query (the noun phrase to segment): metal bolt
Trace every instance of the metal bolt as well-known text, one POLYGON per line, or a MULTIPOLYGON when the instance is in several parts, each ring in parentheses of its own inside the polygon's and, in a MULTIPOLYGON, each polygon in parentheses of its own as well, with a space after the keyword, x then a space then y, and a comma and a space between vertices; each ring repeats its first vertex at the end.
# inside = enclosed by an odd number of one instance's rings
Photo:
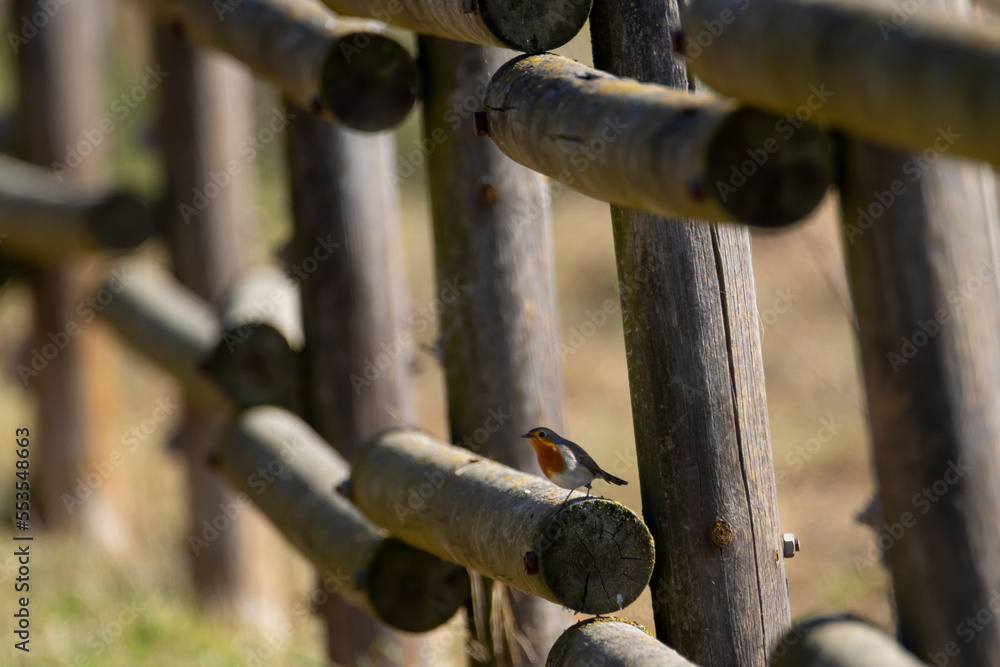
POLYGON ((800 551, 800 545, 799 540, 795 537, 793 533, 782 533, 783 552, 785 558, 792 558, 796 552, 800 551))
POLYGON ((477 136, 488 136, 490 135, 487 116, 485 112, 479 111, 474 113, 474 120, 475 132, 477 136))

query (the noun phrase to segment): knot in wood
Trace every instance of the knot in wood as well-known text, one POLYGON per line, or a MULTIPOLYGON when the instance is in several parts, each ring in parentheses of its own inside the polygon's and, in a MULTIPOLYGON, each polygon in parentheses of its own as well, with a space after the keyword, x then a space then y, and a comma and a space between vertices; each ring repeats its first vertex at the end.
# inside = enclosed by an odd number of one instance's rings
POLYGON ((530 575, 537 575, 539 571, 539 560, 537 552, 529 551, 523 555, 523 563, 525 574, 530 575))
POLYGON ((711 539, 714 544, 719 547, 723 547, 727 546, 732 542, 733 536, 732 530, 729 524, 722 520, 718 520, 713 524, 711 532, 711 539))

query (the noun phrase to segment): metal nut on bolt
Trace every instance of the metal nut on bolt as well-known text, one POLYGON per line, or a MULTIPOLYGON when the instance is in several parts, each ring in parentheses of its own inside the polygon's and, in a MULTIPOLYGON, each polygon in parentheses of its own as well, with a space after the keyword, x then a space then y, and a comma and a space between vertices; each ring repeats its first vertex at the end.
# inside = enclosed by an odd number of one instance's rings
POLYGON ((793 533, 782 533, 783 553, 785 558, 792 558, 796 552, 800 551, 800 545, 799 540, 795 537, 793 533))

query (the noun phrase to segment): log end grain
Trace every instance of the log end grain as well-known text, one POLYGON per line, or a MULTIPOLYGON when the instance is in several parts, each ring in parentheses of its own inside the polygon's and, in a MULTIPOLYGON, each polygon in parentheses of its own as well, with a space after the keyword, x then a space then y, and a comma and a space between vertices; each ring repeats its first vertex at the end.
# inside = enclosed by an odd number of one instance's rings
POLYGON ((412 632, 426 632, 448 621, 467 601, 470 585, 467 569, 445 561, 393 538, 382 541, 369 569, 373 580, 366 582, 370 602, 381 619, 396 628, 412 632))
POLYGON ((706 174, 712 194, 722 208, 732 213, 733 219, 759 226, 783 226, 805 218, 817 207, 833 183, 834 171, 832 144, 827 134, 815 126, 799 123, 752 108, 744 107, 731 114, 714 134, 706 168, 706 174))
POLYGON ((651 534, 640 518, 629 509, 617 503, 602 499, 588 499, 573 502, 554 513, 541 530, 538 547, 539 572, 548 587, 560 602, 575 611, 593 614, 602 614, 619 611, 637 599, 649 582, 654 562, 654 549, 651 534))
POLYGON ((108 197, 92 210, 89 215, 91 230, 101 247, 114 250, 134 249, 154 233, 154 225, 152 213, 142 199, 131 194, 119 193, 108 197))
POLYGON ((406 116, 416 101, 419 88, 418 68, 410 53, 399 43, 387 36, 369 32, 354 32, 332 42, 322 67, 320 86, 322 107, 341 123, 355 130, 377 132, 397 126, 406 116))
POLYGON ((549 0, 477 0, 478 10, 484 25, 502 43, 512 49, 529 53, 540 53, 549 51, 565 44, 578 34, 588 19, 592 5, 592 0, 566 0, 556 3, 549 0))
POLYGON ((296 374, 298 367, 298 355, 283 334, 269 324, 247 324, 240 327, 228 329, 223 333, 222 339, 201 367, 241 408, 259 405, 276 405, 290 407, 295 391, 296 374))

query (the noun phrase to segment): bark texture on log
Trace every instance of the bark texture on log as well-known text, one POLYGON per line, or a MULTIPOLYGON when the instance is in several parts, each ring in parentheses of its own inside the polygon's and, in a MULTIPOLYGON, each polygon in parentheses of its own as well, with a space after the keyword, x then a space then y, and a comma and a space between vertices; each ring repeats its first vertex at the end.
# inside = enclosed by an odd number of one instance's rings
MULTIPOLYGON (((688 220, 666 220, 632 209, 611 207, 614 230, 644 517, 655 536, 656 564, 651 586, 657 638, 699 665, 761 665, 789 625, 789 608, 778 517, 748 231, 737 225, 710 225, 688 220)), ((591 25, 595 66, 617 75, 689 89, 684 62, 671 53, 669 31, 679 28, 677 1, 655 0, 640 4, 625 0, 596 0, 591 25)))
POLYGON ((565 490, 539 477, 526 474, 412 430, 398 429, 384 432, 368 441, 355 457, 350 486, 351 497, 364 514, 402 540, 520 590, 586 613, 599 614, 617 611, 632 603, 647 585, 653 566, 652 538, 642 521, 623 505, 595 497, 584 500, 582 492, 564 506, 565 490))
POLYGON ((961 17, 943 13, 938 2, 903 4, 855 0, 692 0, 683 15, 683 49, 692 71, 717 91, 786 115, 782 128, 795 133, 804 118, 826 123, 865 138, 902 149, 947 151, 1000 165, 1000 137, 993 122, 1000 114, 1000 33, 993 24, 976 25, 963 8, 961 17))
POLYGON ((696 666, 650 635, 640 625, 613 617, 594 617, 580 622, 568 629, 554 645, 548 655, 545 667, 577 667, 583 665, 606 667, 694 667, 696 666))
POLYGON ((793 223, 813 211, 826 194, 834 178, 831 145, 823 131, 807 124, 789 136, 779 131, 783 119, 710 93, 696 94, 659 85, 618 78, 555 54, 518 57, 496 71, 483 100, 489 135, 495 144, 512 159, 601 200, 658 214, 772 226, 793 223))
MULTIPOLYGON (((507 50, 424 36, 419 40, 424 82, 424 138, 436 147, 427 157, 434 236, 438 298, 441 305, 439 333, 445 377, 451 441, 500 462, 525 471, 540 472, 534 450, 518 437, 528 429, 541 425, 563 430, 563 397, 548 198, 543 177, 505 157, 494 145, 477 137, 467 100, 479 102, 491 74, 513 55, 507 50)), ((507 625, 492 617, 494 609, 490 596, 482 596, 482 606, 472 612, 477 641, 498 654, 506 636, 507 653, 524 651, 527 662, 539 663, 567 624, 566 616, 556 605, 536 597, 510 592, 514 627, 524 638, 507 636, 507 625), (504 637, 478 636, 491 634, 494 628, 505 628, 504 637)), ((511 656, 493 655, 489 663, 513 662, 511 656)))

